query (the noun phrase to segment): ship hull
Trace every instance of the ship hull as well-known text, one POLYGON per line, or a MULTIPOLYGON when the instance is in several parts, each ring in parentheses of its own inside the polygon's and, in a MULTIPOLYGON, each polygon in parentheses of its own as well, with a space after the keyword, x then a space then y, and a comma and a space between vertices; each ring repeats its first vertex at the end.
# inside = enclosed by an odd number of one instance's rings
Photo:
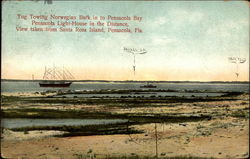
POLYGON ((49 83, 41 82, 39 83, 40 87, 68 87, 73 83, 71 82, 66 82, 60 83, 62 82, 54 83, 49 83))

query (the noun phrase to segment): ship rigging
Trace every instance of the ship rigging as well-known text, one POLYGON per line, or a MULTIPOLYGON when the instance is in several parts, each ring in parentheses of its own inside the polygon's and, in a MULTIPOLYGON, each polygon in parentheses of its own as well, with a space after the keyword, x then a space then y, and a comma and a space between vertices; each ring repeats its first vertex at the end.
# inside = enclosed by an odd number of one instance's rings
POLYGON ((57 67, 53 66, 53 68, 49 68, 45 67, 45 71, 43 77, 43 81, 41 82, 39 82, 40 87, 69 87, 72 83, 72 81, 68 81, 74 79, 73 75, 65 68, 63 67, 62 69, 57 67))

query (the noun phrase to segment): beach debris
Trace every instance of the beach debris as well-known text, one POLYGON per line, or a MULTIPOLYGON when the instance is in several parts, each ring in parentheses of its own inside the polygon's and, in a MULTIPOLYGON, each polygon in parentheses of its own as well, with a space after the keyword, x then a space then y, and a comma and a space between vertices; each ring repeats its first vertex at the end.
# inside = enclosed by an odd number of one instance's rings
POLYGON ((25 130, 24 133, 25 134, 29 134, 29 131, 25 130))
POLYGON ((243 154, 242 157, 248 157, 249 156, 248 152, 247 152, 243 154))
POLYGON ((167 154, 164 152, 163 152, 159 155, 164 156, 167 154))
POLYGON ((92 148, 91 150, 90 148, 87 153, 88 153, 88 154, 93 152, 92 148))
POLYGON ((137 156, 137 154, 133 153, 130 154, 133 156, 137 156))
MULTIPOLYGON (((83 159, 84 157, 84 155, 80 154, 73 154, 73 156, 77 156, 77 159, 83 159)), ((86 157, 85 156, 85 158, 86 158, 86 157)))

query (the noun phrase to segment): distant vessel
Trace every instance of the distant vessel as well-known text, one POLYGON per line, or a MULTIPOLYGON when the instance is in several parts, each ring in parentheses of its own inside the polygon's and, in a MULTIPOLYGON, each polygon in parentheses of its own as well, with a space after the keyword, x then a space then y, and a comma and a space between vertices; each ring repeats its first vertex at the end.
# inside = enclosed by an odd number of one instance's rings
POLYGON ((66 69, 63 66, 63 69, 57 68, 55 66, 52 68, 46 68, 45 66, 45 70, 43 78, 44 81, 40 82, 39 83, 40 87, 68 87, 73 83, 71 82, 66 80, 73 79, 73 77, 71 73, 66 69))
POLYGON ((145 85, 139 87, 142 88, 158 88, 156 87, 158 86, 154 85, 148 83, 145 85))

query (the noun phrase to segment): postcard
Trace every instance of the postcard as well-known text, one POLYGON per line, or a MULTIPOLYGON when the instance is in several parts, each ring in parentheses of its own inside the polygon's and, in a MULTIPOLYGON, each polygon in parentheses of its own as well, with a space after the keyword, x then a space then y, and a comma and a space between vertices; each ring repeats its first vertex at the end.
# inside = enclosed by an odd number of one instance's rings
POLYGON ((86 1, 40 0, 2 0, 1 101, 1 157, 8 159, 145 159, 161 158, 166 159, 245 158, 249 158, 249 3, 245 1, 86 1))

